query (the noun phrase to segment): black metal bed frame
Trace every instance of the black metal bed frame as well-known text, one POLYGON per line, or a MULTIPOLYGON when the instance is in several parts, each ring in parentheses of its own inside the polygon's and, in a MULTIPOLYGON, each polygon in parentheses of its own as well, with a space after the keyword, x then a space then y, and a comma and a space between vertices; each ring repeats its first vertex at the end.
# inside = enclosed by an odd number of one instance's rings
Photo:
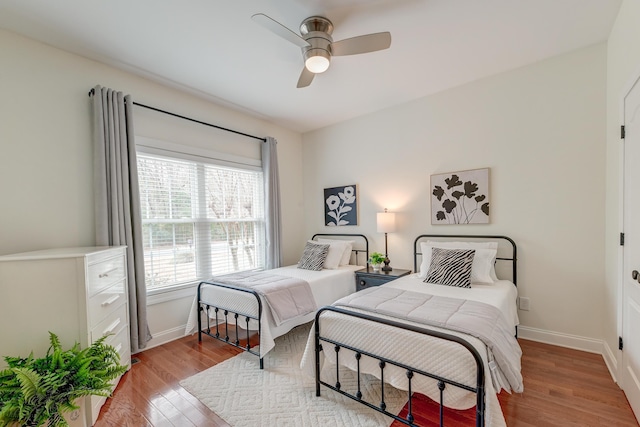
MULTIPOLYGON (((414 421, 412 410, 412 379, 417 374, 437 380, 440 392, 439 405, 439 425, 444 427, 444 391, 448 385, 464 389, 471 392, 476 393, 476 427, 481 427, 485 425, 485 411, 486 407, 484 366, 481 358, 476 349, 465 340, 459 337, 445 333, 398 322, 332 306, 321 307, 316 315, 315 326, 315 356, 316 396, 320 396, 320 386, 323 385, 343 395, 361 403, 406 425, 413 427, 419 427, 414 421), (476 385, 473 387, 450 380, 443 377, 372 353, 320 335, 320 317, 323 312, 333 312, 430 336, 456 343, 467 349, 474 358, 476 365, 476 385), (407 417, 403 418, 386 410, 386 404, 384 400, 384 370, 387 365, 393 365, 406 370, 408 398, 408 408, 407 417), (360 385, 361 380, 360 361, 363 355, 376 359, 380 368, 381 392, 382 400, 379 405, 363 400, 360 385), (358 389, 354 395, 341 389, 339 370, 339 352, 342 347, 354 352, 357 366, 357 385, 358 389), (323 349, 322 342, 331 344, 336 355, 336 383, 332 385, 320 379, 320 353, 323 349)), ((417 237, 414 242, 414 268, 417 272, 417 256, 422 254, 418 251, 418 244, 421 239, 430 238, 451 239, 455 238, 476 239, 502 239, 510 243, 512 247, 512 256, 495 258, 500 260, 512 262, 513 284, 517 282, 516 273, 517 250, 515 242, 511 238, 504 236, 472 235, 446 235, 424 234, 417 237)))
POLYGON ((453 335, 401 323, 331 306, 320 308, 316 316, 315 329, 315 344, 316 396, 320 396, 320 385, 323 385, 345 396, 357 401, 402 423, 409 426, 416 426, 412 410, 412 378, 417 374, 437 380, 440 393, 440 426, 444 426, 444 394, 447 384, 476 393, 476 426, 484 426, 485 402, 484 367, 481 356, 473 346, 463 339, 453 335), (472 387, 408 365, 326 338, 320 336, 319 316, 325 311, 337 312, 341 314, 395 327, 457 343, 467 349, 474 358, 476 365, 476 386, 472 387), (390 364, 406 370, 407 381, 408 407, 407 417, 403 418, 386 410, 386 404, 384 400, 384 369, 390 364), (360 388, 360 360, 363 355, 379 360, 382 399, 379 405, 363 400, 360 388), (358 390, 355 395, 342 390, 339 377, 339 352, 342 347, 354 351, 357 367, 358 390), (332 385, 320 379, 320 353, 323 349, 321 341, 333 344, 336 355, 336 384, 332 385))
MULTIPOLYGON (((260 370, 264 368, 264 361, 259 352, 254 349, 250 343, 250 339, 249 324, 250 320, 255 320, 258 324, 257 334, 259 339, 262 333, 262 325, 261 321, 262 313, 262 302, 259 295, 255 290, 212 281, 201 281, 198 286, 197 291, 198 311, 197 315, 198 325, 198 341, 202 342, 202 334, 206 335, 257 356, 259 359, 260 370), (210 302, 203 301, 201 297, 201 291, 203 286, 214 286, 251 294, 255 297, 258 310, 257 316, 246 313, 238 312, 227 307, 218 306, 210 302), (238 317, 244 318, 246 335, 246 344, 241 346, 238 328, 238 317), (229 317, 230 313, 235 321, 235 339, 229 338, 229 317), (215 333, 212 329, 210 311, 213 308, 215 315, 215 333), (203 328, 202 321, 202 312, 206 312, 206 328, 203 328), (222 322, 218 322, 218 315, 221 311, 224 317, 222 322), (220 331, 222 324, 224 324, 224 334, 220 331)), ((333 237, 337 236, 346 237, 360 237, 364 242, 365 249, 354 248, 352 251, 355 255, 357 265, 359 253, 365 252, 368 266, 369 250, 369 243, 367 237, 362 234, 356 234, 334 233, 332 234, 322 233, 312 235, 312 241, 317 237, 333 237)))
POLYGON ((213 338, 227 343, 259 357, 260 369, 263 369, 264 363, 263 359, 258 352, 252 349, 250 341, 249 321, 253 319, 258 322, 258 337, 262 332, 261 325, 262 303, 258 293, 253 290, 220 283, 210 282, 203 281, 199 283, 197 292, 198 304, 198 338, 200 343, 202 340, 202 333, 213 338), (210 285, 252 294, 256 299, 258 310, 258 317, 249 314, 236 312, 226 308, 216 306, 202 301, 201 294, 201 289, 203 285, 210 285), (246 323, 246 345, 241 347, 238 332, 238 316, 244 316, 246 323), (228 323, 228 317, 229 313, 233 314, 235 321, 235 340, 230 342, 228 323), (224 315, 224 322, 225 336, 221 339, 220 328, 220 324, 218 321, 218 314, 221 309, 224 315), (211 329, 211 322, 210 309, 213 307, 215 314, 215 334, 211 329), (206 310, 207 328, 203 330, 201 312, 206 310))

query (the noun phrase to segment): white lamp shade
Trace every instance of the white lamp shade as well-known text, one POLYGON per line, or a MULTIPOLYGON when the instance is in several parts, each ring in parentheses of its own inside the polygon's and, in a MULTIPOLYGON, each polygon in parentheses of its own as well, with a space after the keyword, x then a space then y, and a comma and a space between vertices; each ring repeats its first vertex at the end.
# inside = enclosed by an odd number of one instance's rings
POLYGON ((395 213, 387 212, 377 213, 377 232, 382 233, 390 233, 395 232, 396 226, 395 217, 395 213))

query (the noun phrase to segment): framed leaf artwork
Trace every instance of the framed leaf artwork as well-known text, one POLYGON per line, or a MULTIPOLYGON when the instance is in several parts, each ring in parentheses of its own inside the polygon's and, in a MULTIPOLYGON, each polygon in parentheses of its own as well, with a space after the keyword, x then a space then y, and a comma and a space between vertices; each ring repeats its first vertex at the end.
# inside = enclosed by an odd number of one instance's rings
POLYGON ((324 189, 324 199, 325 221, 325 226, 336 226, 357 225, 357 188, 355 184, 324 189))
POLYGON ((431 223, 435 225, 440 224, 484 224, 489 223, 489 168, 431 175, 431 223))

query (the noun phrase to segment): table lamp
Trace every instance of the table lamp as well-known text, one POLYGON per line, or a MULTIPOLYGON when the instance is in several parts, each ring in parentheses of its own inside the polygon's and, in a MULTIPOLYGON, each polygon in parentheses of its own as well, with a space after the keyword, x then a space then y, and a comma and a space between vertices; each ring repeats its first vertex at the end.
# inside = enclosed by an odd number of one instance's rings
POLYGON ((377 213, 377 232, 385 234, 385 256, 384 265, 382 268, 383 271, 392 271, 392 267, 389 266, 390 261, 388 257, 387 237, 387 233, 395 232, 395 213, 388 212, 385 207, 384 212, 377 213))

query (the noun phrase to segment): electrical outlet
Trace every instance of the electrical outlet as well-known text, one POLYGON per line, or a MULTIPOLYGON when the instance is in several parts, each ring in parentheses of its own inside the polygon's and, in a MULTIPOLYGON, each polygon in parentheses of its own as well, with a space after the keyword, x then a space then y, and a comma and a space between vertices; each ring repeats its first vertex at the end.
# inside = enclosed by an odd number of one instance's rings
POLYGON ((519 297, 518 300, 518 306, 520 310, 527 311, 530 309, 530 301, 528 297, 519 297))

